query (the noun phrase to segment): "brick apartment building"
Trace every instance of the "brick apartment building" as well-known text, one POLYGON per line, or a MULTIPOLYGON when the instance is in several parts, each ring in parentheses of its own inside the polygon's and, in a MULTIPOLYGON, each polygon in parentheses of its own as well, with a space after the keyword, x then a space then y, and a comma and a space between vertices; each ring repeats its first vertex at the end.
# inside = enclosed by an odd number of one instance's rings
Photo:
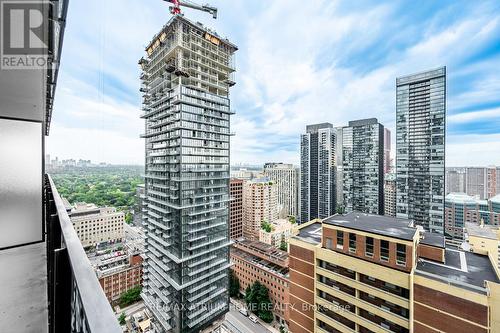
POLYGON ((230 239, 237 239, 243 237, 243 188, 244 180, 235 178, 231 178, 229 187, 230 189, 230 198, 231 198, 229 210, 230 239))
POLYGON ((392 332, 436 333, 441 332, 465 333, 500 332, 500 322, 496 314, 500 313, 500 274, 498 262, 498 238, 490 244, 489 250, 477 251, 474 246, 467 252, 445 248, 443 236, 426 232, 413 226, 412 221, 354 212, 344 215, 334 215, 322 221, 314 220, 299 226, 299 232, 290 239, 290 299, 291 305, 289 330, 294 333, 303 332, 392 332))
POLYGON ((275 248, 274 246, 257 241, 252 241, 241 239, 235 242, 231 247, 230 252, 231 261, 233 265, 233 271, 238 278, 240 283, 240 290, 243 295, 247 287, 258 281, 268 288, 270 299, 273 305, 275 320, 283 324, 288 322, 289 316, 288 308, 289 300, 289 286, 288 253, 275 248))
POLYGON ((109 302, 113 304, 117 302, 123 293, 137 286, 142 285, 142 279, 143 273, 142 266, 143 258, 138 254, 129 255, 125 253, 126 254, 114 256, 110 258, 101 258, 95 268, 100 284, 109 302))

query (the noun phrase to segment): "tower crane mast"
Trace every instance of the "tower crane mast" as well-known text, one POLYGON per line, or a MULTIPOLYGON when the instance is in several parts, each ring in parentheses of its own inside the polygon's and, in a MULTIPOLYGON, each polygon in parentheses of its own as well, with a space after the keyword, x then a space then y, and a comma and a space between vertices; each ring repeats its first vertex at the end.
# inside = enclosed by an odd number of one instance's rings
POLYGON ((217 8, 213 7, 208 4, 203 5, 199 5, 191 1, 187 0, 162 0, 164 1, 172 4, 173 5, 169 7, 170 11, 173 15, 180 14, 181 14, 181 10, 180 8, 181 6, 186 7, 193 9, 207 12, 211 14, 215 20, 217 17, 217 8))

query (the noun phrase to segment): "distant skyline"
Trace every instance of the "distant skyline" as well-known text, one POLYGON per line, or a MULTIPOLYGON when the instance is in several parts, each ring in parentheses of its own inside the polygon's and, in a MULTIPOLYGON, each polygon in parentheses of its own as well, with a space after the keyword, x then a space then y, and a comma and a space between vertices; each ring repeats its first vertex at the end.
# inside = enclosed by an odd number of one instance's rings
MULTIPOLYGON (((384 2, 310 1, 305 11, 303 1, 295 0, 264 2, 209 0, 211 4, 219 8, 219 19, 213 20, 209 15, 186 9, 185 13, 188 18, 214 28, 240 47, 236 55, 236 86, 232 89, 231 101, 236 114, 232 119, 232 129, 236 134, 231 143, 231 163, 259 164, 272 161, 299 164, 300 135, 308 124, 329 122, 336 126, 345 126, 349 120, 375 117, 395 135, 395 77, 447 65, 448 76, 446 166, 477 166, 500 165, 500 16, 500 1, 454 1, 384 2), (287 18, 278 24, 276 18, 287 18)), ((47 139, 47 153, 65 159, 73 157, 116 164, 144 164, 144 140, 138 137, 144 130, 144 121, 139 118, 141 102, 138 60, 144 53, 144 45, 170 18, 168 4, 162 1, 140 2, 129 0, 71 2, 50 135, 47 139)))

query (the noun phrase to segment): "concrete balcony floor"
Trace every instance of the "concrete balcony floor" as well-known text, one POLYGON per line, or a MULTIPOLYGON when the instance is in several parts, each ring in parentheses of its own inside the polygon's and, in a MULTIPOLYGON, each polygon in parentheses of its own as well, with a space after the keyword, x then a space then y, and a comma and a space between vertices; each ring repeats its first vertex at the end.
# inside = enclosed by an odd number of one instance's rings
POLYGON ((35 333, 46 333, 48 328, 47 289, 46 254, 46 245, 43 241, 42 243, 34 244, 0 251, 0 331, 3 333, 16 333, 20 332, 35 333))

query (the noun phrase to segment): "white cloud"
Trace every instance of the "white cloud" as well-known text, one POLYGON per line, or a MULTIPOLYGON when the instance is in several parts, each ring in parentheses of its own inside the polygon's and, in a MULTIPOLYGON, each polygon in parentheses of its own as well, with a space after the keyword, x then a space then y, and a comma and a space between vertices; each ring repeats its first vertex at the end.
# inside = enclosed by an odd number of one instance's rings
POLYGON ((466 123, 476 121, 487 121, 493 119, 500 118, 500 108, 495 108, 491 109, 461 113, 449 116, 447 118, 448 123, 466 123))
POLYGON ((448 140, 446 150, 446 166, 477 166, 500 165, 500 134, 474 134, 472 135, 460 135, 448 137, 448 140))
POLYGON ((140 140, 128 136, 120 133, 103 129, 93 129, 70 127, 66 127, 58 123, 54 123, 51 127, 51 134, 46 140, 47 149, 46 153, 63 159, 68 158, 76 158, 89 159, 95 162, 106 162, 116 164, 144 164, 144 143, 140 140))
MULTIPOLYGON (((312 0, 305 7, 302 0, 271 1, 264 4, 242 0, 213 3, 222 8, 219 19, 213 22, 203 13, 188 10, 189 18, 207 23, 239 45, 237 83, 232 92, 232 104, 238 113, 233 118, 231 130, 237 134, 232 140, 232 162, 262 163, 270 160, 299 163, 299 136, 307 124, 328 121, 337 126, 354 119, 376 117, 395 134, 395 77, 447 64, 450 86, 467 76, 482 75, 471 86, 470 90, 448 97, 449 122, 465 124, 481 113, 458 115, 456 110, 499 99, 500 81, 496 76, 499 60, 491 60, 465 67, 461 63, 498 34, 499 17, 479 6, 461 20, 445 25, 443 20, 451 18, 447 12, 432 13, 440 24, 429 24, 413 21, 394 12, 393 4, 346 10, 339 1, 312 0), (401 47, 398 42, 416 39, 415 45, 401 47), (369 64, 374 54, 378 66, 369 64), (386 55, 376 55, 381 50, 388 50, 386 55)), ((72 142, 80 146, 83 139, 75 142, 73 133, 99 135, 108 142, 91 138, 82 152, 89 156, 91 151, 99 151, 118 160, 130 156, 130 160, 143 164, 142 139, 137 138, 145 123, 139 118, 140 102, 137 59, 144 54, 143 47, 170 17, 167 4, 160 1, 146 5, 142 2, 118 0, 75 2, 70 10, 59 83, 50 142, 54 155, 79 157, 80 151, 67 143, 72 142), (126 102, 112 89, 118 89, 128 97, 126 102), (84 10, 96 14, 83 17, 79 14, 84 10), (94 73, 98 68, 103 74, 94 73)), ((481 116, 494 117, 492 109, 481 116)), ((495 154, 500 156, 500 147, 495 154)))

